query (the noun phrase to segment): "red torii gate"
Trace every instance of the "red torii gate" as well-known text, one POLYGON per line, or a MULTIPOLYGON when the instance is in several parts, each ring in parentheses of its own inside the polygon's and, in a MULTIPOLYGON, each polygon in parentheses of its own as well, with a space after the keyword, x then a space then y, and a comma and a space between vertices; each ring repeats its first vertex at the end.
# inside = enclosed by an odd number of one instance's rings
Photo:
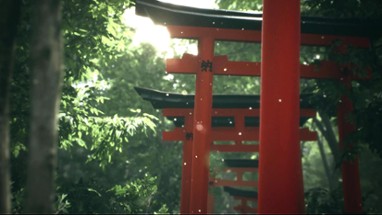
MULTIPOLYGON (((259 144, 243 144, 244 141, 259 141, 259 96, 239 95, 214 95, 213 97, 211 143, 209 153, 214 151, 223 152, 259 152, 259 144), (215 144, 215 141, 233 141, 233 144, 215 144)), ((183 141, 183 146, 182 186, 181 201, 181 213, 188 213, 190 209, 190 200, 192 157, 192 152, 194 101, 194 96, 190 95, 182 95, 141 88, 136 87, 136 90, 143 99, 150 101, 155 109, 162 109, 163 115, 174 122, 175 128, 171 131, 163 132, 163 140, 170 141, 183 141)), ((227 192, 232 191, 235 198, 241 201, 241 205, 235 207, 240 213, 249 212, 254 212, 255 208, 249 208, 246 202, 255 200, 258 196, 250 196, 254 191, 239 190, 230 187, 244 187, 257 188, 257 181, 243 181, 243 175, 247 172, 257 172, 257 160, 235 160, 229 159, 223 161, 229 165, 227 169, 236 175, 237 180, 231 180, 208 177, 210 186, 223 186, 227 192), (245 196, 238 196, 241 192, 245 196)), ((310 106, 307 102, 309 95, 301 96, 301 116, 300 125, 303 125, 306 120, 315 116, 316 112, 310 106)), ((310 131, 306 128, 301 128, 299 136, 302 141, 309 141, 318 139, 316 133, 310 131)), ((210 196, 209 212, 212 212, 212 205, 213 198, 210 196)))
MULTIPOLYGON (((166 70, 170 73, 196 73, 195 100, 191 128, 193 134, 192 142, 186 143, 191 151, 190 199, 188 212, 195 213, 207 213, 208 175, 208 165, 206 161, 209 154, 213 131, 211 127, 212 109, 212 75, 260 75, 260 63, 250 62, 231 62, 225 57, 214 56, 214 40, 225 40, 255 42, 262 42, 262 54, 261 73, 262 85, 261 89, 260 128, 260 139, 259 208, 259 212, 280 212, 299 213, 303 212, 303 193, 301 170, 301 163, 298 145, 299 138, 298 127, 299 111, 299 78, 327 78, 351 80, 351 76, 345 78, 337 64, 322 61, 319 67, 310 65, 299 65, 299 45, 329 45, 335 40, 340 40, 345 44, 366 48, 370 45, 368 37, 371 30, 363 25, 346 23, 342 25, 337 23, 333 25, 323 19, 313 18, 305 18, 300 21, 299 0, 287 1, 264 1, 264 7, 263 16, 254 14, 236 12, 188 8, 155 1, 143 0, 137 0, 137 14, 152 17, 154 22, 166 25, 172 37, 198 39, 199 56, 184 55, 181 59, 168 59, 166 70), (287 109, 288 113, 280 114, 283 109, 287 109), (278 161, 270 158, 278 155, 278 161), (275 155, 274 149, 280 149, 275 155), (279 122, 275 126, 274 120, 279 122)), ((343 184, 345 196, 345 212, 362 212, 362 206, 357 163, 356 159, 350 163, 343 162, 343 184)), ((351 104, 344 101, 341 106, 340 141, 353 129, 344 118, 350 112, 351 104)))

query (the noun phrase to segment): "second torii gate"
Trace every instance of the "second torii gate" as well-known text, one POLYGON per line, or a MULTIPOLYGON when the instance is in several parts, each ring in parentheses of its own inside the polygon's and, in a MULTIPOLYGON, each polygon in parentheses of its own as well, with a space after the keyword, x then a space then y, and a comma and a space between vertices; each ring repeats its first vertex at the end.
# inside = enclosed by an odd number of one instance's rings
MULTIPOLYGON (((211 141, 209 154, 214 151, 223 152, 259 152, 259 144, 243 144, 244 141, 259 141, 259 117, 260 113, 259 109, 260 97, 255 95, 214 95, 213 97, 211 141), (215 141, 233 141, 233 144, 215 144, 215 141)), ((189 213, 190 209, 191 191, 191 175, 193 162, 192 157, 193 128, 194 102, 194 95, 184 95, 171 93, 136 87, 135 89, 142 98, 151 102, 152 106, 156 109, 162 109, 163 115, 174 122, 175 128, 171 131, 163 132, 163 140, 168 141, 183 141, 183 146, 182 185, 180 213, 189 213)), ((240 193, 240 190, 233 188, 238 186, 254 188, 258 188, 257 181, 243 181, 243 174, 246 172, 252 172, 257 165, 252 162, 259 163, 255 160, 225 160, 232 172, 236 174, 236 180, 227 180, 216 178, 208 177, 209 185, 214 186, 224 186, 224 190, 235 193, 240 193)), ((307 99, 313 95, 303 95, 301 98, 301 112, 299 118, 299 126, 301 126, 310 118, 315 117, 316 112, 309 104, 307 99)), ((307 128, 299 128, 299 140, 304 141, 310 141, 318 139, 316 133, 311 131, 307 128)), ((242 197, 236 196, 236 198, 241 200, 242 205, 237 207, 242 212, 254 212, 250 208, 246 206, 246 201, 251 199, 249 195, 255 191, 242 191, 246 196, 242 197)), ((209 161, 207 161, 206 166, 209 167, 209 161)), ((252 199, 256 197, 258 196, 252 196, 252 199)), ((213 212, 211 206, 209 209, 213 212)))

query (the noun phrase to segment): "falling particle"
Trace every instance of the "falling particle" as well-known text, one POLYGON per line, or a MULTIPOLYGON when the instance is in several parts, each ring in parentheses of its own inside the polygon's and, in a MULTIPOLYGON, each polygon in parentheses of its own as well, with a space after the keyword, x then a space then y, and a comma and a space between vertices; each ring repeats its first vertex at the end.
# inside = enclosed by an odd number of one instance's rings
POLYGON ((321 36, 321 39, 325 39, 325 36, 321 36))
POLYGON ((339 103, 342 103, 342 100, 339 100, 339 103))
POLYGON ((166 93, 166 96, 169 96, 169 93, 166 93))
POLYGON ((186 166, 187 164, 185 161, 183 165, 186 166))
POLYGON ((225 72, 229 69, 226 68, 224 68, 223 71, 225 72))
POLYGON ((183 34, 183 31, 180 33, 183 34))
POLYGON ((201 209, 199 209, 198 212, 201 213, 201 209))
POLYGON ((189 115, 192 115, 192 112, 189 112, 189 115))
POLYGON ((325 94, 323 94, 323 98, 326 98, 328 96, 325 94))
POLYGON ((224 162, 224 158, 222 158, 221 161, 224 162))
POLYGON ((242 132, 238 132, 238 135, 241 136, 242 134, 242 132))
POLYGON ((175 117, 173 121, 177 121, 177 117, 176 119, 175 117))
POLYGON ((213 26, 215 23, 216 22, 212 22, 213 26))
POLYGON ((281 104, 282 100, 283 99, 278 99, 278 103, 279 101, 281 104))
POLYGON ((204 129, 204 128, 202 124, 197 124, 196 126, 196 130, 199 131, 205 130, 204 129))
POLYGON ((234 122, 230 121, 229 120, 229 124, 232 124, 234 122))
POLYGON ((242 28, 241 28, 242 31, 246 29, 242 28))
POLYGON ((200 101, 204 100, 202 99, 204 98, 200 98, 200 101))
POLYGON ((252 107, 249 107, 249 110, 252 110, 252 107))
POLYGON ((196 156, 195 154, 195 158, 198 158, 197 154, 196 156))

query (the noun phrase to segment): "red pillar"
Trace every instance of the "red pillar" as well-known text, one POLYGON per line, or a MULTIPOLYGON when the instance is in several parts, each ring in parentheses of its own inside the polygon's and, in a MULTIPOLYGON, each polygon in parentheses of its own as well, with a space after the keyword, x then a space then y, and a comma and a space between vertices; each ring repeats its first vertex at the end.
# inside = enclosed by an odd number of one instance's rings
MULTIPOLYGON (((344 196, 344 213, 355 213, 359 214, 363 212, 362 209, 362 196, 360 184, 359 170, 358 159, 358 155, 353 155, 351 156, 345 156, 345 159, 342 163, 341 169, 342 171, 342 184, 344 196)), ((351 150, 353 146, 353 142, 346 142, 348 135, 355 131, 355 125, 349 121, 349 116, 353 109, 352 103, 350 99, 346 96, 342 96, 341 101, 339 105, 338 116, 338 124, 339 134, 340 148, 344 151, 351 150)), ((342 81, 346 88, 351 89, 351 80, 348 78, 346 78, 342 81)))
MULTIPOLYGON (((191 183, 192 151, 192 137, 191 133, 186 133, 186 141, 184 141, 183 146, 183 153, 182 174, 181 192, 180 213, 184 214, 189 213, 190 207, 190 201, 191 183)), ((187 115, 183 117, 185 121, 184 128, 186 132, 192 131, 192 124, 193 116, 191 115, 187 115)))
POLYGON ((263 0, 262 46, 261 85, 260 119, 259 178, 259 192, 258 213, 304 213, 303 184, 299 138, 299 118, 300 114, 299 95, 299 77, 300 73, 299 66, 300 28, 300 0, 263 0))
POLYGON ((191 187, 190 180, 191 180, 192 154, 192 139, 188 139, 190 140, 186 140, 183 144, 183 156, 182 173, 181 194, 180 213, 184 214, 189 212, 190 195, 191 187))
POLYGON ((207 214, 208 192, 209 162, 209 155, 211 139, 211 123, 212 101, 212 83, 213 79, 212 64, 214 53, 214 42, 213 38, 203 37, 199 39, 199 57, 200 69, 196 75, 196 83, 195 92, 194 109, 193 132, 191 180, 190 205, 190 213, 200 213, 207 214))

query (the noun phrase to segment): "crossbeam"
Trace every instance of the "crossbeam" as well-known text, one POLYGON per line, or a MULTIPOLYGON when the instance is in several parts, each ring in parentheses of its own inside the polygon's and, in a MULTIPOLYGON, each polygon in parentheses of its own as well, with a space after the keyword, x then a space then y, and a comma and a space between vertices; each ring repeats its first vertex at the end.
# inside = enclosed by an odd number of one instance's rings
MULTIPOLYGON (((241 41, 248 42, 254 42, 261 43, 261 31, 259 30, 235 29, 211 28, 205 27, 183 26, 172 25, 168 25, 167 28, 170 32, 170 36, 174 38, 195 39, 203 37, 211 37, 217 40, 241 41)), ((328 46, 332 44, 333 42, 338 40, 343 42, 347 44, 351 44, 355 47, 364 48, 368 48, 370 43, 368 37, 347 36, 324 34, 317 34, 301 33, 301 45, 328 46)))
MULTIPOLYGON (((214 75, 221 75, 244 76, 260 76, 260 72, 261 62, 230 61, 229 61, 227 55, 222 56, 214 56, 212 63, 212 71, 214 75)), ((315 64, 300 64, 300 78, 307 79, 332 79, 336 80, 340 79, 343 75, 340 68, 347 68, 352 69, 355 65, 339 65, 332 61, 323 60, 315 64)), ((168 73, 181 74, 196 74, 200 65, 200 60, 198 56, 186 53, 185 52, 181 58, 166 59, 166 70, 168 73)), ((351 79, 370 79, 371 75, 371 69, 366 67, 365 77, 360 77, 355 76, 351 79)))

